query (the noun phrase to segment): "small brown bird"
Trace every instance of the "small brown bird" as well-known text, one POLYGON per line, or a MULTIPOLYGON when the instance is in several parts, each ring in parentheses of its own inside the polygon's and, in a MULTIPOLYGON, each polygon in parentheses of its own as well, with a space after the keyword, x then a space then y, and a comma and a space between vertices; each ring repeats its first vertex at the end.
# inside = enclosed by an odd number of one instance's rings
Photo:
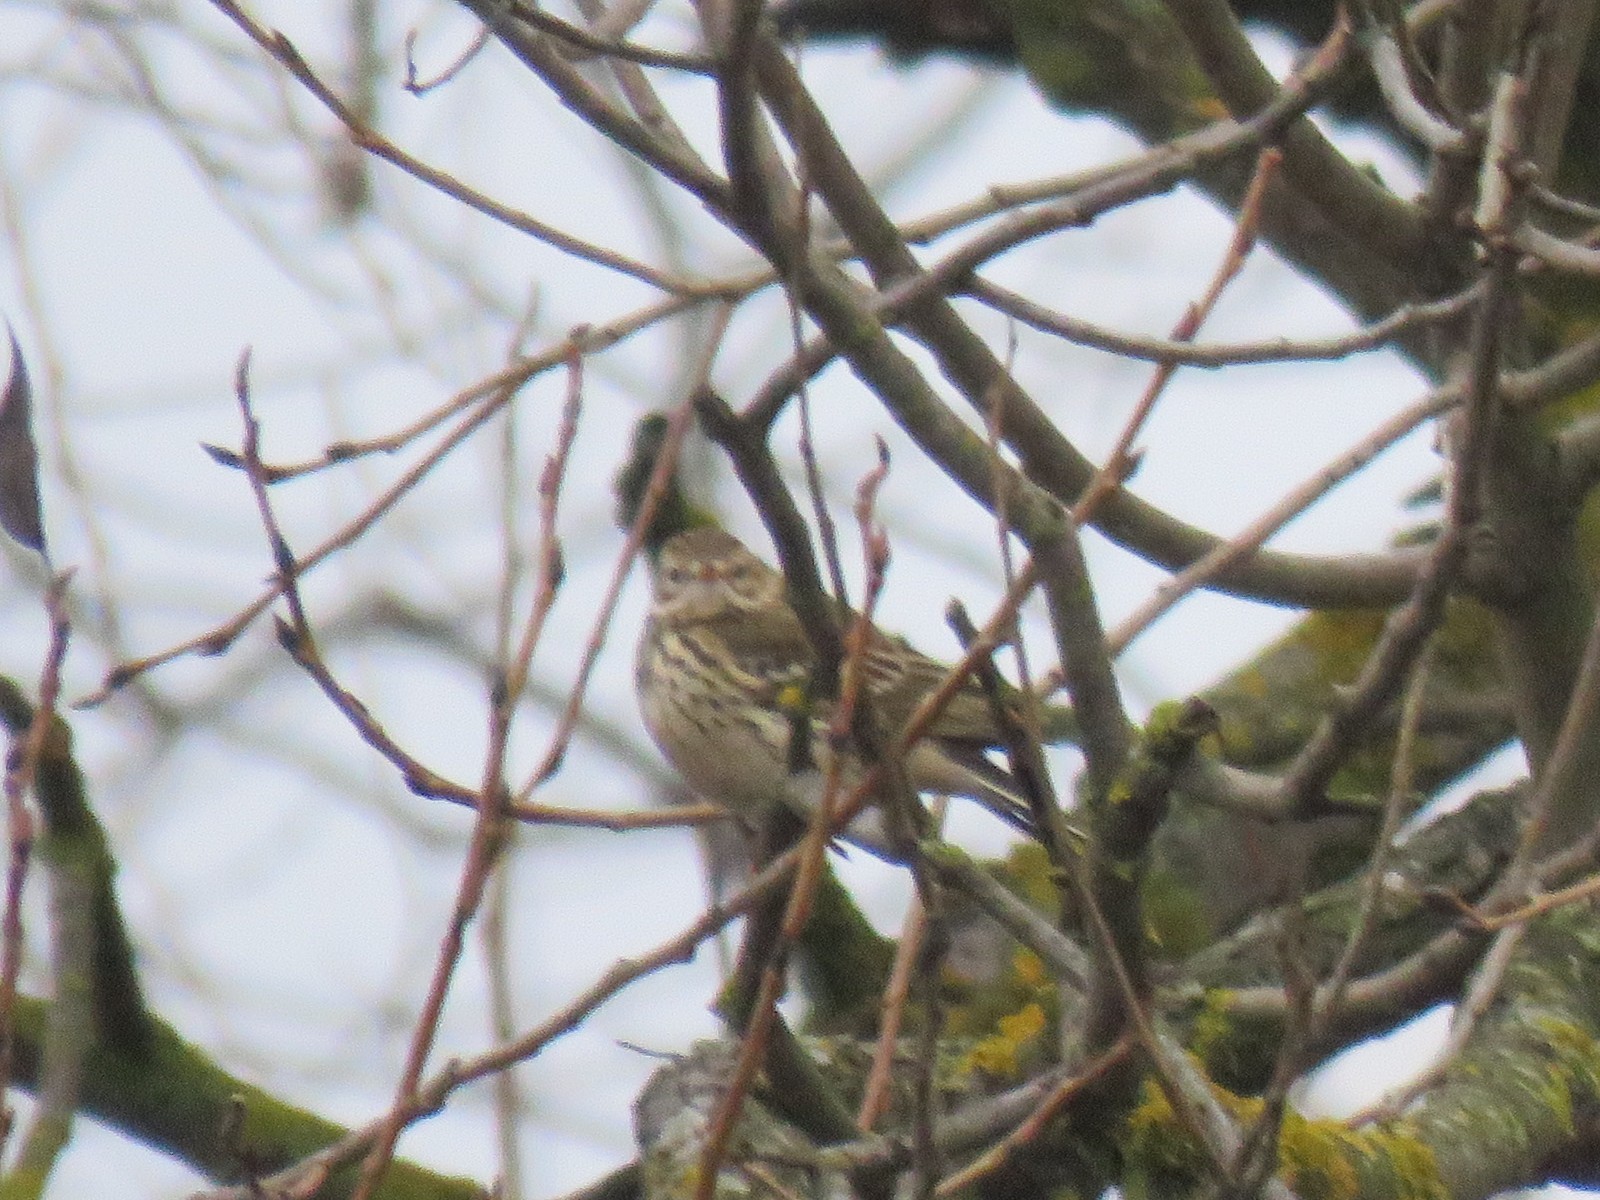
MULTIPOLYGON (((660 749, 697 793, 736 812, 758 816, 780 801, 805 814, 820 798, 819 774, 790 769, 797 717, 810 719, 812 761, 825 774, 832 756, 827 737, 830 703, 798 704, 815 663, 815 652, 787 598, 785 578, 722 529, 697 526, 666 540, 653 567, 654 601, 638 647, 636 685, 645 723, 660 749)), ((974 798, 1018 828, 1031 833, 1033 823, 1011 777, 983 755, 1000 741, 988 699, 975 682, 958 691, 922 740, 905 755, 905 771, 915 789, 974 798)), ((942 682, 949 668, 917 652, 907 642, 874 629, 865 664, 865 684, 878 720, 889 738, 901 735, 920 701, 942 682)), ((843 766, 846 788, 861 778, 862 764, 854 759, 843 766)), ((877 852, 883 849, 858 823, 850 836, 877 852)))

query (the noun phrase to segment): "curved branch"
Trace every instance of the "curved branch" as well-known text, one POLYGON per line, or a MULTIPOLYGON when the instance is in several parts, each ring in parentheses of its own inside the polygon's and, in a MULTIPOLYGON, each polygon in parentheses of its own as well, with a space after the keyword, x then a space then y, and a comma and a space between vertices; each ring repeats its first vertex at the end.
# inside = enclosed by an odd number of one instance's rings
POLYGON ((521 24, 503 0, 459 0, 480 19, 511 52, 551 88, 558 100, 591 126, 671 180, 675 181, 710 206, 723 206, 729 199, 728 184, 712 173, 687 145, 658 135, 614 105, 589 84, 557 48, 552 38, 540 35, 521 24))
MULTIPOLYGON (((1357 243, 1368 254, 1399 264, 1425 262, 1431 255, 1428 233, 1416 207, 1397 198, 1368 174, 1352 165, 1309 121, 1301 120, 1286 129, 1279 144, 1284 153, 1283 177, 1294 195, 1282 197, 1284 208, 1303 206, 1316 209, 1344 237, 1357 243)), ((1280 93, 1279 85, 1259 59, 1226 0, 1167 0, 1166 7, 1181 28, 1207 77, 1228 109, 1237 115, 1250 115, 1272 104, 1280 93)))
MULTIPOLYGON (((832 135, 823 116, 777 47, 765 44, 758 56, 759 86, 788 137, 810 167, 809 177, 883 289, 883 306, 898 312, 905 328, 939 358, 942 369, 980 412, 996 406, 1002 435, 1019 456, 1027 478, 1064 504, 1073 504, 1096 475, 1096 468, 1061 432, 954 310, 947 298, 932 289, 920 267, 832 135)), ((1355 607, 1394 604, 1410 592, 1420 558, 1412 551, 1331 559, 1297 555, 1257 555, 1217 575, 1217 589, 1276 604, 1355 607)), ((1119 489, 1107 495, 1095 510, 1095 528, 1136 554, 1169 569, 1185 567, 1214 550, 1222 541, 1119 489)), ((947 430, 937 436, 945 452, 933 449, 932 423, 955 421, 907 361, 903 381, 911 390, 893 389, 912 403, 901 403, 882 391, 889 377, 866 375, 896 418, 966 491, 989 507, 992 468, 978 438, 962 451, 960 431, 947 430)), ((829 303, 842 306, 831 319, 811 313, 860 373, 860 355, 883 329, 856 287, 840 278, 829 303)), ((1150 172, 1173 171, 1170 187, 1187 173, 1187 154, 1150 172)), ((1109 201, 1097 192, 1070 200, 1091 213, 1109 201)), ((1118 179, 1107 184, 1120 197, 1144 184, 1118 179)), ((815 263, 809 270, 813 280, 836 268, 815 263)), ((808 308, 821 297, 807 296, 808 308)))

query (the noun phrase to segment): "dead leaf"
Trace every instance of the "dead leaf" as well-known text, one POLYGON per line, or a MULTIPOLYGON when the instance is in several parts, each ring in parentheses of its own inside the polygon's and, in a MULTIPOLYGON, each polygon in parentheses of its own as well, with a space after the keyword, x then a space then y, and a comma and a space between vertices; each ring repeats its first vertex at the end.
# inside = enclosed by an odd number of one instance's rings
POLYGON ((0 527, 19 543, 43 554, 46 549, 38 485, 38 458, 31 427, 31 385, 16 334, 10 329, 11 373, 0 402, 0 527))

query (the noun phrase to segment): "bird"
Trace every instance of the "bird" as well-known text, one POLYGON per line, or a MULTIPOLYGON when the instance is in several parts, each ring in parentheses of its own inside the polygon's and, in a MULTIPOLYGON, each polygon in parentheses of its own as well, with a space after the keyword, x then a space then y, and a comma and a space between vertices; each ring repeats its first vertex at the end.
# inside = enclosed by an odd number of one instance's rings
MULTIPOLYGON (((675 534, 661 544, 652 568, 653 600, 636 652, 636 688, 645 725, 657 746, 696 793, 741 815, 759 818, 780 803, 809 816, 833 757, 828 730, 833 705, 827 700, 806 701, 804 692, 816 663, 815 649, 788 600, 786 578, 719 526, 696 526, 675 534), (810 726, 809 750, 796 770, 795 739, 799 721, 810 726)), ((905 777, 916 790, 973 798, 1024 833, 1035 832, 1029 807, 1014 779, 983 753, 1002 741, 990 700, 977 682, 968 680, 904 758, 905 777)), ((888 740, 900 737, 921 701, 944 681, 949 668, 899 638, 871 628, 862 679, 875 716, 888 740)), ((870 810, 845 832, 849 839, 880 855, 887 848, 881 824, 870 810)), ((840 767, 846 789, 865 774, 862 757, 852 752, 840 767)))

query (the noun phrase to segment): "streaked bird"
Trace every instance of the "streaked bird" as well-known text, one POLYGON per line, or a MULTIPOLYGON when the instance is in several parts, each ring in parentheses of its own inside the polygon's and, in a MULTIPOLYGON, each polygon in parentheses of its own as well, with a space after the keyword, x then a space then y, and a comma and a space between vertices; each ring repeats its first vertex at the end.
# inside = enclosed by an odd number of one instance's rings
MULTIPOLYGON (((637 650, 636 685, 644 720, 656 744, 693 789, 704 798, 742 814, 759 816, 783 802, 805 814, 817 801, 832 755, 827 735, 832 703, 801 699, 816 661, 814 650, 788 600, 785 578, 719 527, 695 527, 665 541, 653 567, 653 605, 637 650), (809 721, 813 770, 792 770, 797 723, 809 721)), ((1000 741, 989 700, 975 681, 958 691, 925 736, 907 752, 903 767, 916 790, 974 798, 1021 830, 1033 830, 1028 808, 1010 776, 983 754, 1000 741)), ((898 738, 923 698, 942 683, 949 668, 915 650, 904 640, 874 629, 864 665, 864 685, 886 739, 898 738)), ((850 836, 876 852, 884 852, 869 821, 851 826, 850 836)), ((841 768, 845 788, 860 780, 864 765, 854 754, 841 768)))

